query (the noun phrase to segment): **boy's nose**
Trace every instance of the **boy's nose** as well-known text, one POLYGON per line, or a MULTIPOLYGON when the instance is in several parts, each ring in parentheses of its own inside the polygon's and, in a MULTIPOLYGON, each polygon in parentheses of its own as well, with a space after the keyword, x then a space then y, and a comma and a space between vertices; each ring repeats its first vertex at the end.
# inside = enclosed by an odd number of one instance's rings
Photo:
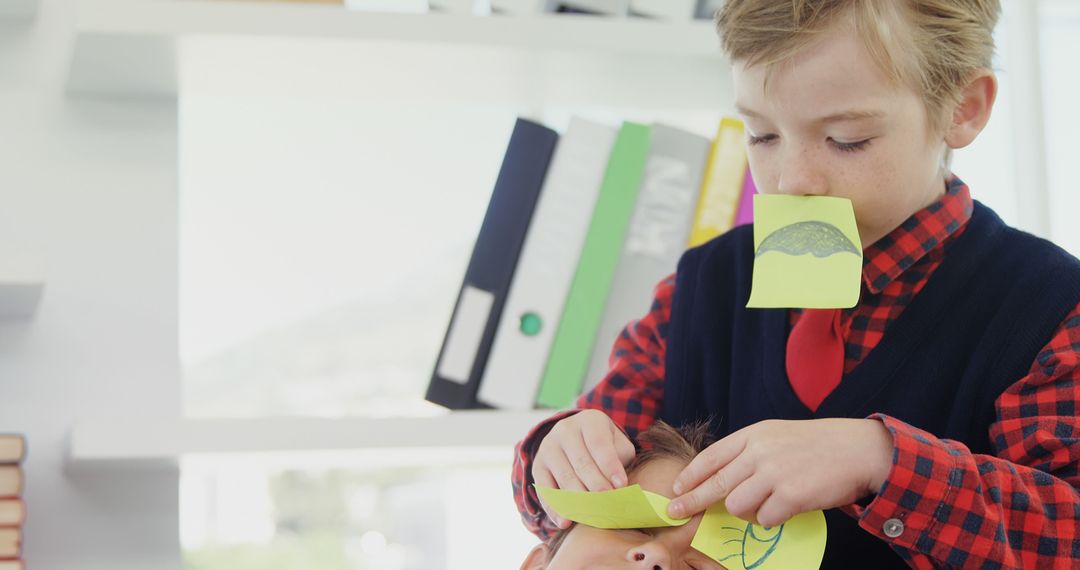
POLYGON ((819 171, 819 165, 817 159, 805 149, 797 148, 788 148, 782 161, 780 174, 778 182, 778 190, 781 194, 797 196, 813 196, 824 195, 828 193, 828 186, 824 178, 819 171))
POLYGON ((628 556, 632 568, 636 570, 671 570, 670 554, 664 546, 654 541, 642 545, 639 545, 631 549, 628 556))

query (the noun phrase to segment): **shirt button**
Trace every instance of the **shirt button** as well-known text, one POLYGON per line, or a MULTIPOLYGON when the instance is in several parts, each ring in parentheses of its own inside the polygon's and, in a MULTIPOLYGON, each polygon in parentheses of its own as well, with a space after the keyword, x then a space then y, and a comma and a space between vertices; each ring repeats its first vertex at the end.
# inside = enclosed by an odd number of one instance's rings
POLYGON ((890 538, 898 538, 904 531, 904 525, 902 521, 896 518, 891 518, 886 521, 883 526, 883 531, 886 536, 890 538))

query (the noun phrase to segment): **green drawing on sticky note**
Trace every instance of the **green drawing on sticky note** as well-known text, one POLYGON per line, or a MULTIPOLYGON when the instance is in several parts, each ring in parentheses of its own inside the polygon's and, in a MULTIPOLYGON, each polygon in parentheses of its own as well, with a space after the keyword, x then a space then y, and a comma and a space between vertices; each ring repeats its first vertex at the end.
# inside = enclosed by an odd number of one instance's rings
POLYGON ((851 201, 843 198, 815 196, 754 195, 754 241, 755 255, 749 308, 849 308, 857 305, 861 287, 862 249, 851 201))
POLYGON ((814 511, 797 515, 778 527, 768 528, 746 522, 728 513, 720 503, 707 509, 691 544, 693 548, 709 556, 729 570, 817 570, 823 558, 827 535, 827 528, 822 511, 814 511))
POLYGON ((592 527, 606 529, 635 528, 649 528, 675 526, 680 526, 689 522, 690 518, 676 519, 666 515, 670 499, 658 494, 644 490, 636 484, 614 490, 593 492, 563 490, 534 485, 539 495, 550 508, 563 518, 592 527))

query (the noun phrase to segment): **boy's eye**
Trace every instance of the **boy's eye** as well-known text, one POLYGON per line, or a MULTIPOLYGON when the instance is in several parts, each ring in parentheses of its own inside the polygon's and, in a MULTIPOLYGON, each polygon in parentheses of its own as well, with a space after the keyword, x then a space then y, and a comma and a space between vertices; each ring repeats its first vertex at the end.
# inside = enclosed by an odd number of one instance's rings
POLYGON ((648 537, 652 537, 654 535, 655 529, 645 528, 629 528, 623 530, 634 534, 648 537))
POLYGON ((829 141, 836 149, 842 152, 856 152, 865 149, 870 143, 872 139, 867 139, 860 141, 849 143, 841 142, 830 138, 829 141))
MULTIPOLYGON (((855 152, 863 150, 870 144, 873 139, 866 139, 850 143, 838 141, 830 137, 828 141, 833 147, 842 152, 855 152)), ((759 136, 748 134, 748 146, 762 145, 766 145, 771 143, 778 139, 778 136, 774 134, 763 135, 759 136)))
POLYGON ((767 143, 774 141, 778 136, 774 134, 770 134, 759 136, 748 134, 748 144, 751 146, 767 143))

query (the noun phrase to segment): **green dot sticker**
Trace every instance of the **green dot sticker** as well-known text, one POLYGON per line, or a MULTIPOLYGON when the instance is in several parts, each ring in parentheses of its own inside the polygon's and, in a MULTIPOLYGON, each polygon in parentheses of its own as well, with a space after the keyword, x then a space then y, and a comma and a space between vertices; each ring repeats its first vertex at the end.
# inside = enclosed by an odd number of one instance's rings
POLYGON ((541 320, 539 316, 534 313, 530 312, 522 315, 520 319, 520 331, 527 336, 534 336, 540 332, 541 328, 541 320))

